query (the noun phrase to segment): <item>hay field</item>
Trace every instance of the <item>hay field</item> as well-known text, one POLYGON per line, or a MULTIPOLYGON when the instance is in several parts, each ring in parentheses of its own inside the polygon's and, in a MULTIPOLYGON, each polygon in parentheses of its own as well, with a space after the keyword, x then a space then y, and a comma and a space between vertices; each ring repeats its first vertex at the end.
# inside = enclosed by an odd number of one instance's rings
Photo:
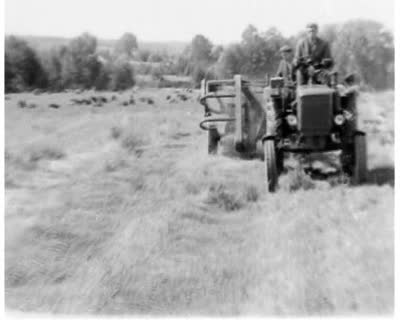
MULTIPOLYGON (((204 112, 196 100, 197 93, 168 89, 156 90, 144 89, 133 93, 135 104, 122 105, 131 97, 132 92, 100 94, 109 100, 115 94, 117 99, 99 106, 70 104, 70 100, 90 96, 94 93, 26 94, 7 94, 5 104, 5 184, 5 301, 7 310, 41 313, 89 314, 194 315, 373 315, 392 314, 394 305, 394 186, 394 99, 393 92, 365 93, 360 98, 363 125, 368 134, 369 150, 369 183, 359 187, 349 187, 344 179, 313 180, 296 169, 288 158, 288 171, 280 180, 281 189, 274 195, 265 194, 263 163, 259 160, 243 160, 206 155, 207 134, 198 128, 204 112), (50 103, 57 104, 60 108, 48 108, 50 103)), ((322 161, 313 159, 316 166, 322 161)))

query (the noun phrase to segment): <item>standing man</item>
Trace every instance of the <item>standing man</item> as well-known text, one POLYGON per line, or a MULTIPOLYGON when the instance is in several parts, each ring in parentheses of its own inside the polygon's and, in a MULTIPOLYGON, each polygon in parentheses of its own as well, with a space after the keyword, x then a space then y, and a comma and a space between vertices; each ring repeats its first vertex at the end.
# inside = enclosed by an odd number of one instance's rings
MULTIPOLYGON (((301 61, 309 61, 313 65, 322 63, 323 59, 331 59, 333 66, 333 62, 330 50, 330 47, 328 43, 317 36, 318 32, 318 25, 315 23, 309 23, 307 26, 307 34, 305 38, 300 40, 297 45, 294 60, 294 64, 296 68, 300 67, 301 61)), ((308 77, 303 69, 302 75, 308 77)))

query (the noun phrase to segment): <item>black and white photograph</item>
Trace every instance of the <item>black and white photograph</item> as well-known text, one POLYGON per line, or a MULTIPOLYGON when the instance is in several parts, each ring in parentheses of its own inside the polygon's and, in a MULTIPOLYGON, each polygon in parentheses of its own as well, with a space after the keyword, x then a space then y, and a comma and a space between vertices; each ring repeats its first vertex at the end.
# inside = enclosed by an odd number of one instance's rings
POLYGON ((4 0, 3 91, 4 193, 3 237, 4 315, 17 318, 110 317, 138 318, 161 317, 395 317, 395 97, 395 0, 43 0, 4 0))

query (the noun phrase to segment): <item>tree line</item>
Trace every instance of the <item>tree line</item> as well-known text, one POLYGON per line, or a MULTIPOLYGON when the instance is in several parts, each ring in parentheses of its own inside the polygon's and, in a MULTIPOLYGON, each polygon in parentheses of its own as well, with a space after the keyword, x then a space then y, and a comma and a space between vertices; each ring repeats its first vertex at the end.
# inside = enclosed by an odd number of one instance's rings
MULTIPOLYGON (((239 42, 227 46, 215 45, 203 35, 196 35, 181 54, 175 54, 139 49, 136 36, 131 33, 126 33, 116 41, 112 48, 99 48, 97 39, 92 35, 85 33, 71 40, 68 44, 47 50, 35 50, 24 40, 14 36, 6 36, 5 41, 5 92, 19 92, 40 88, 51 91, 70 89, 124 90, 135 85, 135 75, 144 74, 159 80, 165 75, 182 75, 191 77, 193 86, 197 86, 202 78, 215 79, 228 78, 236 74, 242 74, 252 78, 258 78, 275 73, 280 59, 279 50, 282 45, 290 45, 294 50, 298 40, 305 35, 302 31, 292 37, 284 37, 277 28, 270 28, 265 31, 261 31, 250 24, 243 32, 239 42)), ((321 25, 320 36, 329 42, 337 69, 342 76, 352 72, 357 74, 363 86, 372 89, 394 88, 394 46, 393 35, 378 22, 367 20, 354 20, 341 24, 321 25)))

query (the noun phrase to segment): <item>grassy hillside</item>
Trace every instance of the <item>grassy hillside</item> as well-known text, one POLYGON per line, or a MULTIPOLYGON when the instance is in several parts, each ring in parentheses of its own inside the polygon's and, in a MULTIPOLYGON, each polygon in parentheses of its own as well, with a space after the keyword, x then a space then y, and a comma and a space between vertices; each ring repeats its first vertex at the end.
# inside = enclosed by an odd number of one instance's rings
MULTIPOLYGON (((192 315, 362 315, 393 313, 394 300, 393 205, 394 154, 393 92, 361 95, 360 100, 363 125, 368 132, 369 152, 369 184, 350 188, 340 176, 329 180, 312 180, 297 169, 293 159, 287 159, 288 172, 280 178, 280 190, 274 195, 265 194, 264 167, 260 160, 247 161, 220 156, 206 156, 206 134, 197 127, 204 113, 196 99, 198 94, 170 89, 156 90, 143 89, 136 92, 102 94, 111 102, 101 105, 71 105, 71 99, 94 96, 92 92, 33 95, 29 94, 7 95, 5 103, 6 166, 5 223, 5 300, 7 309, 37 312, 115 314, 192 315), (26 101, 28 107, 20 108, 21 100, 26 101), (50 103, 57 103, 60 108, 49 108, 50 103), (132 94, 136 103, 127 105, 132 94)), ((317 167, 320 158, 312 162, 317 167)))

